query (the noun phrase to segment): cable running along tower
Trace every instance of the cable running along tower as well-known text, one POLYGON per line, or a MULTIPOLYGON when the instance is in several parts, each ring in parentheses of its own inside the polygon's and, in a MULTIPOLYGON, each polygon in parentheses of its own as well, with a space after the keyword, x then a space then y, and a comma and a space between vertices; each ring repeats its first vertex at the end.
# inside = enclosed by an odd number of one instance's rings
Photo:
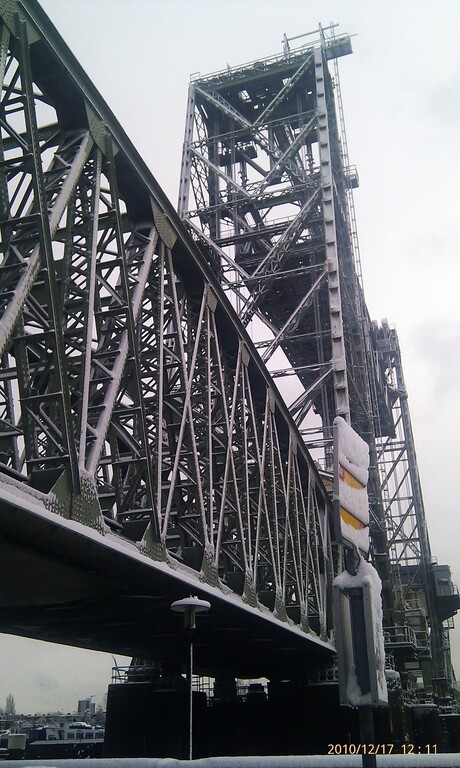
POLYGON ((293 49, 285 36, 282 54, 205 76, 194 76, 189 87, 178 213, 186 221, 195 240, 239 314, 284 397, 308 447, 327 479, 332 470, 332 423, 340 415, 369 443, 371 461, 369 485, 371 556, 382 580, 387 657, 400 673, 406 699, 414 701, 421 695, 444 706, 452 705, 452 671, 447 633, 459 603, 447 566, 437 566, 431 555, 397 335, 387 322, 371 323, 364 296, 352 194, 359 177, 348 159, 337 60, 353 51, 349 35, 336 35, 335 24, 302 37, 303 46, 293 49))

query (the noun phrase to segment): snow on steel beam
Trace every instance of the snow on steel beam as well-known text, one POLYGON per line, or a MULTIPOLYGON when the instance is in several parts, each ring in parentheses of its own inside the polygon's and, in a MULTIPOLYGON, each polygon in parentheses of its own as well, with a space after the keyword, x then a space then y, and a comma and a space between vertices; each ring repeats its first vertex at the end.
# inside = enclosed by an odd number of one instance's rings
POLYGON ((3 73, 1 103, 7 117, 0 176, 3 255, 0 267, 0 308, 4 311, 2 375, 0 379, 0 486, 14 487, 26 510, 29 497, 45 509, 96 529, 103 536, 113 529, 132 540, 138 551, 172 567, 189 566, 200 581, 234 591, 250 606, 267 605, 281 621, 291 621, 326 640, 331 632, 330 586, 335 564, 331 541, 331 505, 321 478, 279 393, 219 283, 212 261, 208 262, 124 132, 35 0, 12 0, 0 8, 3 73), (8 109, 19 94, 24 113, 19 129, 8 109), (48 128, 50 110, 54 119, 52 131, 48 128))

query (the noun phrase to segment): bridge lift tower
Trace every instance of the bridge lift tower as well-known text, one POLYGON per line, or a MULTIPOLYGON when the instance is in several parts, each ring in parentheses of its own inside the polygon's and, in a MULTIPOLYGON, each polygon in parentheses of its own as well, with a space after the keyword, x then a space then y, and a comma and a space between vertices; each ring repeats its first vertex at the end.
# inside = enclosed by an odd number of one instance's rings
POLYGON ((332 470, 332 423, 340 415, 369 443, 371 462, 369 491, 371 556, 382 580, 387 655, 400 675, 407 700, 433 700, 445 708, 453 703, 452 673, 448 637, 451 620, 460 604, 447 566, 437 565, 431 555, 397 334, 384 320, 381 325, 372 322, 365 302, 352 193, 358 185, 358 174, 348 159, 337 59, 353 52, 349 35, 336 33, 336 24, 296 38, 283 38, 283 53, 204 76, 193 76, 189 89, 178 208, 201 250, 229 296, 281 390, 306 443, 327 477, 332 470), (302 46, 294 49, 291 42, 302 38, 302 46))
MULTIPOLYGON (((272 750, 318 748, 331 737, 321 730, 333 697, 304 684, 330 664, 335 651, 330 597, 342 550, 327 489, 333 464, 332 424, 339 414, 369 443, 372 558, 382 578, 388 654, 414 702, 417 680, 423 680, 424 696, 452 708, 452 672, 448 643, 448 624, 459 605, 447 566, 435 566, 431 556, 397 335, 387 324, 373 325, 365 305, 351 193, 358 175, 348 163, 336 61, 352 51, 349 36, 336 36, 334 28, 320 29, 295 51, 286 38, 281 55, 192 81, 189 98, 180 195, 181 221, 134 147, 35 0, 0 2, 0 227, 1 231, 0 308, 0 499, 1 631, 151 660, 149 689, 166 721, 181 699, 180 678, 168 711, 162 686, 180 670, 184 657, 183 638, 170 607, 189 591, 212 605, 194 642, 195 672, 218 681, 222 707, 203 717, 203 745, 221 755, 222 743, 210 744, 210 716, 216 724, 229 705, 255 748, 234 690, 235 679, 269 677, 272 688, 257 723, 258 743, 272 750)), ((135 748, 166 730, 149 716, 135 748)), ((129 679, 143 666, 133 662, 122 698, 134 721, 129 679)), ((347 711, 335 725, 348 735, 353 727, 347 711)), ((145 714, 143 678, 135 711, 145 714)), ((223 748, 233 750, 234 730, 230 729, 223 748)))

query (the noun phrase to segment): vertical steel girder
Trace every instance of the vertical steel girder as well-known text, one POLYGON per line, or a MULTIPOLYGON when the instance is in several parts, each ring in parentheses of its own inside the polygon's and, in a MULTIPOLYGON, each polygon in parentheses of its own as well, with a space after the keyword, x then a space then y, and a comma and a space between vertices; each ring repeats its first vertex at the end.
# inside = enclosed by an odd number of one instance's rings
MULTIPOLYGON (((333 83, 326 64, 333 50, 322 36, 316 44, 266 61, 260 66, 249 65, 195 80, 190 87, 183 156, 180 209, 238 310, 242 322, 249 326, 263 358, 274 377, 291 376, 283 391, 306 441, 327 470, 332 468, 332 423, 337 414, 345 418, 372 446, 374 441, 378 402, 371 395, 371 382, 385 406, 386 384, 369 369, 375 366, 369 335, 371 326, 356 268, 348 200, 350 190, 338 130, 333 83)), ((385 532, 374 448, 371 487, 372 522, 379 552, 385 551, 385 532)), ((383 583, 390 586, 389 564, 379 566, 383 583)), ((385 427, 391 429, 391 417, 387 415, 385 427)))
POLYGON ((382 353, 380 333, 370 321, 362 288, 351 192, 354 177, 350 174, 345 136, 340 136, 337 115, 344 124, 336 63, 334 84, 326 63, 340 53, 337 38, 327 39, 321 29, 318 42, 293 52, 286 48, 283 55, 196 79, 190 85, 184 146, 179 211, 253 336, 274 378, 290 376, 296 386, 284 386, 285 397, 307 443, 327 468, 331 463, 331 425, 336 414, 344 417, 369 444, 371 461, 369 491, 373 558, 382 579, 387 624, 404 619, 404 599, 417 581, 424 589, 432 626, 433 677, 445 674, 441 668, 441 634, 437 625, 430 550, 406 397, 391 377, 402 380, 402 364, 382 353), (404 588, 400 589, 401 570, 406 569, 404 588))
POLYGON ((452 685, 453 675, 449 652, 445 652, 444 639, 448 629, 438 617, 433 569, 433 561, 426 521, 425 511, 417 462, 406 388, 404 379, 399 342, 396 330, 384 323, 375 329, 379 354, 393 393, 393 407, 395 435, 377 440, 377 449, 385 516, 387 521, 389 550, 397 590, 396 611, 404 612, 404 605, 411 605, 427 613, 431 630, 430 637, 433 677, 441 688, 444 680, 452 685))
MULTIPOLYGON (((376 348, 355 268, 347 202, 347 183, 333 106, 333 87, 326 65, 330 50, 324 46, 273 60, 275 80, 263 74, 266 91, 261 103, 253 89, 258 78, 241 69, 192 84, 189 96, 179 206, 200 243, 197 250, 117 124, 75 63, 56 53, 60 44, 31 6, 19 0, 1 8, 0 189, 1 262, 0 267, 0 481, 40 498, 50 510, 104 530, 115 527, 145 554, 195 571, 197 579, 239 594, 249 606, 266 605, 279 619, 290 619, 326 640, 330 635, 330 585, 337 562, 330 539, 330 503, 313 462, 270 377, 222 293, 221 282, 245 323, 265 324, 260 347, 263 357, 279 365, 278 349, 283 351, 285 371, 295 372, 304 389, 292 402, 296 421, 329 458, 330 424, 338 412, 371 441, 382 487, 374 489, 374 548, 396 568, 412 570, 401 596, 421 580, 432 617, 436 611, 431 584, 429 544, 399 357, 368 367, 376 348), (384 378, 393 365, 398 383, 384 378), (310 424, 313 414, 321 418, 320 430, 310 424), (71 98, 57 85, 63 79, 71 98)), ((444 675, 443 627, 432 622, 433 667, 444 675)))
MULTIPOLYGON (((0 11, 1 32, 0 171, 1 212, 0 317, 0 480, 41 498, 48 509, 106 531, 108 526, 134 542, 143 553, 176 567, 189 566, 199 579, 238 594, 251 606, 265 605, 282 620, 292 619, 306 631, 331 639, 330 591, 336 565, 331 542, 331 506, 320 477, 286 408, 210 268, 96 92, 68 54, 59 53, 59 38, 47 36, 46 21, 24 2, 11 3, 14 13, 0 11)), ((291 168, 287 152, 277 154, 281 168, 291 168)), ((181 196, 186 203, 189 183, 183 180, 181 196)), ((190 172, 189 157, 184 154, 184 176, 190 172)), ((211 158, 206 168, 219 168, 211 158)))
MULTIPOLYGON (((337 181, 343 171, 333 104, 334 97, 323 46, 314 46, 284 57, 273 57, 259 69, 248 66, 192 81, 189 92, 178 209, 208 253, 245 326, 255 319, 265 322, 256 326, 262 356, 267 362, 276 350, 282 350, 287 369, 295 374, 311 398, 303 398, 303 408, 297 410, 299 424, 312 435, 311 445, 331 440, 330 426, 337 413, 360 428, 371 419, 369 401, 363 402, 364 353, 354 301, 355 290, 350 277, 354 271, 345 186, 337 181), (310 427, 314 412, 320 416, 322 426, 315 431, 310 427)), ((279 368, 279 352, 274 358, 279 368)))

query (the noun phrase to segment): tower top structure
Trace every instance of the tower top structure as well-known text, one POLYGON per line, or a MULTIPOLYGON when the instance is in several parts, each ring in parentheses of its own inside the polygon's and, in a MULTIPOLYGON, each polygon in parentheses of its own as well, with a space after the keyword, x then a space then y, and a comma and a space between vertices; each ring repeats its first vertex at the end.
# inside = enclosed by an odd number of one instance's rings
POLYGON ((389 355, 387 326, 371 323, 364 295, 353 196, 358 180, 356 169, 349 163, 337 60, 353 51, 349 34, 336 35, 336 23, 307 33, 282 39, 282 53, 205 76, 193 75, 189 91, 179 202, 180 213, 235 306, 286 401, 311 453, 326 472, 333 468, 333 419, 341 416, 370 446, 369 486, 371 554, 382 581, 385 616, 390 646, 397 644, 399 626, 410 635, 404 606, 414 597, 414 584, 424 592, 415 609, 420 627, 413 650, 417 660, 428 651, 417 644, 427 637, 426 612, 431 621, 431 666, 423 672, 425 687, 441 690, 451 674, 450 661, 442 651, 445 644, 434 577, 405 394, 394 383, 401 379, 400 354, 389 355))

